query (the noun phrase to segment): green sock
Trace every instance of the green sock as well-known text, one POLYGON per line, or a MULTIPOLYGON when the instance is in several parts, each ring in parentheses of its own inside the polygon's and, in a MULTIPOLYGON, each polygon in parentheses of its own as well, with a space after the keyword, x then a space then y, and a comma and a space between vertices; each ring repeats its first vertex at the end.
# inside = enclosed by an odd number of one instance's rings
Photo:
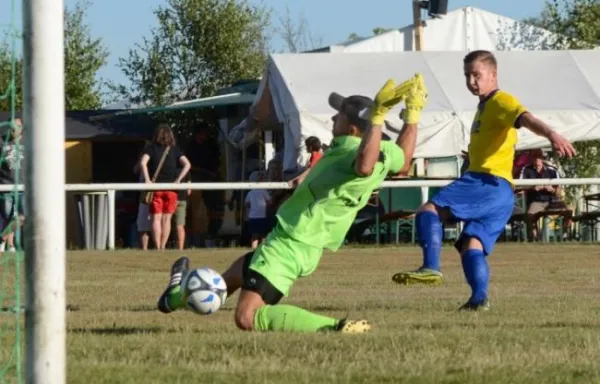
POLYGON ((185 307, 185 301, 184 303, 181 287, 180 285, 176 285, 170 289, 167 295, 167 303, 169 307, 173 310, 175 310, 180 309, 185 307))
POLYGON ((312 313, 303 309, 289 305, 267 305, 257 309, 254 319, 254 329, 258 331, 273 331, 296 332, 316 332, 326 330, 334 330, 339 322, 339 320, 333 318, 312 313))

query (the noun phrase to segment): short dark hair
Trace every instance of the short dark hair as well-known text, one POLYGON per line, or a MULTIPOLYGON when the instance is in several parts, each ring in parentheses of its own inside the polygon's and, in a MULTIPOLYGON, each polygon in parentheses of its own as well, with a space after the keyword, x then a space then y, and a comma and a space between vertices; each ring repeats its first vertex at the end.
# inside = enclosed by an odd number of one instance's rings
POLYGON ((174 134, 172 130, 167 123, 161 123, 157 126, 153 140, 154 143, 165 146, 175 146, 176 145, 174 134))
POLYGON ((320 139, 314 136, 309 136, 305 141, 305 145, 308 151, 312 151, 311 152, 320 150, 322 146, 320 139))
POLYGON ((495 68, 497 68, 497 61, 493 53, 489 51, 485 50, 476 50, 467 54, 464 58, 463 63, 466 64, 470 64, 477 61, 481 61, 491 65, 495 68))

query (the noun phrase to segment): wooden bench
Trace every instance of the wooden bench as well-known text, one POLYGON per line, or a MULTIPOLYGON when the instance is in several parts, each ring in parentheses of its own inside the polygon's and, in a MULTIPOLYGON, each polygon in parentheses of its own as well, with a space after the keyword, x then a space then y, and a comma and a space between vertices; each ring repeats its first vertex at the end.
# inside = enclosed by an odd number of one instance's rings
POLYGON ((591 235, 591 241, 595 241, 598 240, 596 234, 595 225, 600 222, 600 211, 593 211, 591 212, 584 212, 579 215, 573 217, 572 219, 575 224, 579 223, 587 226, 592 228, 591 235))

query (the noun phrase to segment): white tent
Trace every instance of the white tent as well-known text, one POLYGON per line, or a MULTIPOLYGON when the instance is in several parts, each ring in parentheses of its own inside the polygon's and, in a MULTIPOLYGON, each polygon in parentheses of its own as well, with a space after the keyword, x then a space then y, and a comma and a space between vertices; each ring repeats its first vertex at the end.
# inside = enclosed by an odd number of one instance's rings
MULTIPOLYGON (((450 12, 438 18, 427 20, 423 29, 423 51, 468 51, 478 49, 495 50, 532 50, 549 49, 555 40, 554 35, 547 30, 503 16, 472 7, 465 7, 450 12)), ((327 52, 331 53, 342 52, 348 53, 367 52, 384 52, 415 51, 415 28, 412 24, 398 30, 394 30, 375 36, 338 44, 315 50, 314 52, 327 52)))
MULTIPOLYGON (((415 156, 423 159, 457 155, 468 146, 470 127, 478 100, 468 92, 464 84, 462 60, 466 52, 398 52, 394 53, 372 53, 278 54, 270 57, 262 84, 253 105, 253 112, 247 121, 257 121, 245 127, 248 131, 264 125, 260 122, 278 121, 284 129, 284 169, 293 169, 306 161, 303 146, 304 139, 314 134, 327 144, 331 138, 331 117, 335 112, 327 103, 329 92, 336 91, 343 95, 362 94, 372 97, 389 77, 401 81, 418 72, 423 73, 429 92, 429 102, 424 111, 415 156)), ((511 92, 533 113, 545 120, 571 140, 583 140, 600 139, 600 71, 596 70, 600 59, 600 51, 513 51, 496 53, 499 63, 499 80, 501 88, 511 92)), ((545 145, 545 140, 521 129, 518 149, 532 148, 545 145)), ((387 118, 391 124, 397 127, 401 125, 396 108, 387 118)), ((387 131, 392 138, 396 137, 395 132, 387 131)), ((270 123, 269 127, 278 127, 270 123)))

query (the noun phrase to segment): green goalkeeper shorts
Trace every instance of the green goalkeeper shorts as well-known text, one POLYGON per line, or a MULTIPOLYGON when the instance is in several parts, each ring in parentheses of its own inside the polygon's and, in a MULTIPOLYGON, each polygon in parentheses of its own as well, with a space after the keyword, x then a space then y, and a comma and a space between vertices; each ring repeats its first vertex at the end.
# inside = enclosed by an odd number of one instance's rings
POLYGON ((314 272, 318 265, 324 249, 314 247, 303 243, 292 238, 277 224, 264 241, 256 249, 249 264, 249 269, 253 270, 261 275, 271 283, 275 288, 285 296, 288 296, 290 288, 298 278, 307 276, 314 272))

